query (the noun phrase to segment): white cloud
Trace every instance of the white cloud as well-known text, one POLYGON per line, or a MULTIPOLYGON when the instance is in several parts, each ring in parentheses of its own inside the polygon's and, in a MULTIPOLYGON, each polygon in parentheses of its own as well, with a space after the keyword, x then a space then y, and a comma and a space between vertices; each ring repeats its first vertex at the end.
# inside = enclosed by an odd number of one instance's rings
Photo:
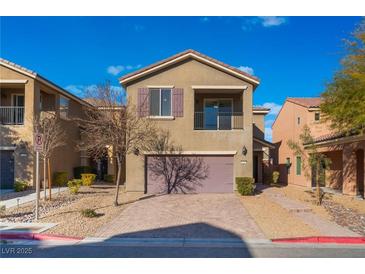
POLYGON ((210 18, 208 17, 202 17, 200 20, 203 22, 209 22, 210 20, 210 18))
POLYGON ((271 142, 272 140, 272 131, 271 127, 265 127, 265 139, 271 142))
POLYGON ((253 68, 246 66, 239 66, 238 69, 249 74, 254 75, 254 71, 253 68))
POLYGON ((270 27, 277 26, 284 24, 286 21, 287 20, 283 17, 273 16, 263 16, 258 18, 262 21, 261 22, 262 26, 266 27, 270 27))
POLYGON ((253 29, 255 26, 260 25, 264 27, 270 27, 279 26, 287 22, 287 20, 285 17, 271 16, 263 16, 259 17, 251 17, 244 20, 242 26, 241 24, 241 29, 245 31, 249 31, 253 29))
POLYGON ((141 67, 141 65, 139 64, 137 65, 112 65, 108 67, 107 68, 107 72, 115 76, 124 71, 129 70, 137 69, 141 67))
POLYGON ((282 106, 282 105, 277 104, 273 102, 267 102, 262 105, 262 106, 266 108, 270 108, 270 111, 268 115, 271 115, 276 116, 279 112, 282 106))

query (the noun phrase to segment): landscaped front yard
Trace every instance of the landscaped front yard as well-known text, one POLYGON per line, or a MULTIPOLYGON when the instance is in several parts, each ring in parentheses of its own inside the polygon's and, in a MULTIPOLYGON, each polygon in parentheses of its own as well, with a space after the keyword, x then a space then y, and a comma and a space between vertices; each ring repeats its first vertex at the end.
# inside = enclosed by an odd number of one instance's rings
MULTIPOLYGON (((94 185, 90 187, 82 186, 78 194, 74 195, 69 193, 69 191, 62 192, 58 194, 53 195, 52 201, 41 202, 40 217, 38 222, 45 223, 58 223, 58 225, 45 232, 51 234, 63 235, 81 237, 92 236, 94 232, 120 214, 124 209, 127 203, 133 202, 139 198, 142 194, 130 193, 126 194, 121 187, 119 197, 119 201, 121 205, 116 207, 113 204, 115 192, 115 185, 94 185), (81 211, 87 209, 94 209, 98 216, 92 218, 83 216, 81 211)), ((35 201, 24 205, 6 210, 5 215, 0 218, 0 221, 17 222, 29 222, 34 220, 34 209, 35 201)))

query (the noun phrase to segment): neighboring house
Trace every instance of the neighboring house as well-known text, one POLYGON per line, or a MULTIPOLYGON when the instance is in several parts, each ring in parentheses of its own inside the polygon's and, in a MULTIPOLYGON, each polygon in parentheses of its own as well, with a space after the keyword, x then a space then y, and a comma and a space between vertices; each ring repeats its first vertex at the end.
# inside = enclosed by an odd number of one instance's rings
MULTIPOLYGON (((73 174, 73 167, 80 166, 81 162, 80 152, 75 149, 76 143, 80 137, 78 126, 70 119, 82 116, 82 105, 90 107, 91 105, 56 85, 35 72, 3 59, 0 59, 0 176, 1 188, 12 188, 15 180, 23 180, 27 182, 31 185, 35 185, 35 156, 33 152, 34 117, 39 117, 45 113, 49 113, 57 115, 61 118, 60 122, 67 136, 66 143, 68 144, 56 150, 51 160, 52 166, 52 172, 57 171, 67 171, 71 178, 73 174)), ((42 179, 42 171, 40 174, 42 179)))
MULTIPOLYGON (((158 127, 169 130, 172 138, 175 143, 182 146, 184 156, 189 157, 201 157, 209 168, 209 176, 192 192, 233 192, 235 177, 254 177, 254 165, 257 169, 256 176, 258 180, 262 179, 262 163, 265 147, 272 145, 263 139, 263 117, 270 110, 266 109, 258 109, 254 112, 252 104, 254 91, 259 84, 259 79, 237 69, 193 50, 188 50, 164 60, 129 74, 120 78, 120 82, 126 90, 128 99, 136 106, 139 115, 155 121, 158 127), (257 123, 257 134, 254 139, 254 118, 257 123)), ((146 151, 143 158, 139 155, 128 155, 126 161, 126 190, 150 193, 155 193, 161 191, 160 182, 150 172, 148 162, 156 154, 146 151)))
POLYGON ((280 181, 284 183, 310 187, 315 185, 311 171, 303 170, 303 159, 289 148, 287 144, 289 140, 299 141, 299 137, 303 130, 304 125, 308 125, 315 140, 321 151, 326 154, 331 161, 330 169, 325 172, 323 185, 340 190, 345 194, 351 195, 364 194, 364 147, 365 149, 364 135, 360 136, 346 136, 332 133, 328 122, 323 122, 320 109, 321 98, 287 98, 272 126, 272 140, 277 148, 277 154, 275 158, 275 163, 278 167, 280 174, 280 181))

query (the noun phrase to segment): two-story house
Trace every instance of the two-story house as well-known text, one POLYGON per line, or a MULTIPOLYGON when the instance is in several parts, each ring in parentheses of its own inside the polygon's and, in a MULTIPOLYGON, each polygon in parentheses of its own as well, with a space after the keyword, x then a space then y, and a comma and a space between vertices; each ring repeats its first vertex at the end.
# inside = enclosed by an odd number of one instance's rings
MULTIPOLYGON (((262 176, 262 164, 254 161, 254 153, 256 161, 263 161, 263 147, 271 144, 265 141, 262 134, 256 138, 257 146, 254 151, 254 111, 252 103, 254 91, 260 83, 259 79, 242 71, 193 50, 188 50, 120 78, 120 83, 125 88, 129 101, 136 106, 139 115, 155 121, 158 127, 169 130, 171 136, 175 143, 182 146, 185 157, 201 157, 209 168, 209 175, 194 192, 233 192, 235 177, 254 177, 254 166, 257 166, 256 177, 262 176)), ((128 155, 126 161, 126 190, 139 192, 154 193, 158 192, 158 180, 151 176, 148 163, 150 158, 156 156, 152 153, 144 152, 144 158, 136 155, 128 155)), ((257 123, 261 126, 264 115, 270 110, 266 109, 256 109, 257 123)))
MULTIPOLYGON (((277 148, 277 154, 275 161, 279 169, 281 182, 284 183, 307 187, 311 187, 315 185, 313 172, 303 165, 303 155, 297 155, 289 148, 288 143, 289 140, 300 142, 299 136, 303 131, 304 124, 309 127, 319 152, 323 153, 330 161, 330 165, 325 169, 321 169, 324 173, 322 185, 336 189, 345 194, 354 196, 359 195, 364 196, 365 182, 365 161, 364 157, 365 143, 365 135, 353 135, 339 134, 332 132, 328 121, 324 121, 320 110, 321 98, 287 98, 272 126, 272 139, 277 148)), ((304 152, 309 144, 301 144, 304 152)))
POLYGON ((52 164, 52 171, 67 171, 71 178, 73 167, 80 166, 81 162, 80 152, 74 147, 80 138, 78 126, 70 119, 82 116, 82 106, 86 106, 90 107, 91 105, 53 83, 35 72, 3 59, 0 59, 0 182, 1 188, 12 188, 15 180, 23 180, 27 182, 31 185, 35 185, 35 156, 33 152, 33 141, 34 123, 35 117, 39 117, 46 112, 59 116, 61 125, 65 132, 67 137, 65 146, 56 150, 51 160, 52 164))

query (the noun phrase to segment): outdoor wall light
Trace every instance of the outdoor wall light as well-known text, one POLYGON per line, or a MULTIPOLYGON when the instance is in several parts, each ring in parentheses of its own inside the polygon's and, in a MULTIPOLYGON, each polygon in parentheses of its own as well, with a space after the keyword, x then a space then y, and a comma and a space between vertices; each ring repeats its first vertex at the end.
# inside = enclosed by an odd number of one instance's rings
POLYGON ((18 145, 19 151, 19 155, 22 157, 26 157, 28 155, 26 147, 26 143, 24 141, 20 141, 18 145))
POLYGON ((134 154, 134 155, 138 156, 139 154, 139 149, 137 148, 135 148, 133 152, 134 154))
POLYGON ((242 155, 246 156, 248 151, 247 150, 246 146, 243 146, 242 151, 242 155))
POLYGON ((290 158, 288 158, 290 157, 286 158, 286 167, 289 168, 290 168, 292 164, 291 165, 290 158))

